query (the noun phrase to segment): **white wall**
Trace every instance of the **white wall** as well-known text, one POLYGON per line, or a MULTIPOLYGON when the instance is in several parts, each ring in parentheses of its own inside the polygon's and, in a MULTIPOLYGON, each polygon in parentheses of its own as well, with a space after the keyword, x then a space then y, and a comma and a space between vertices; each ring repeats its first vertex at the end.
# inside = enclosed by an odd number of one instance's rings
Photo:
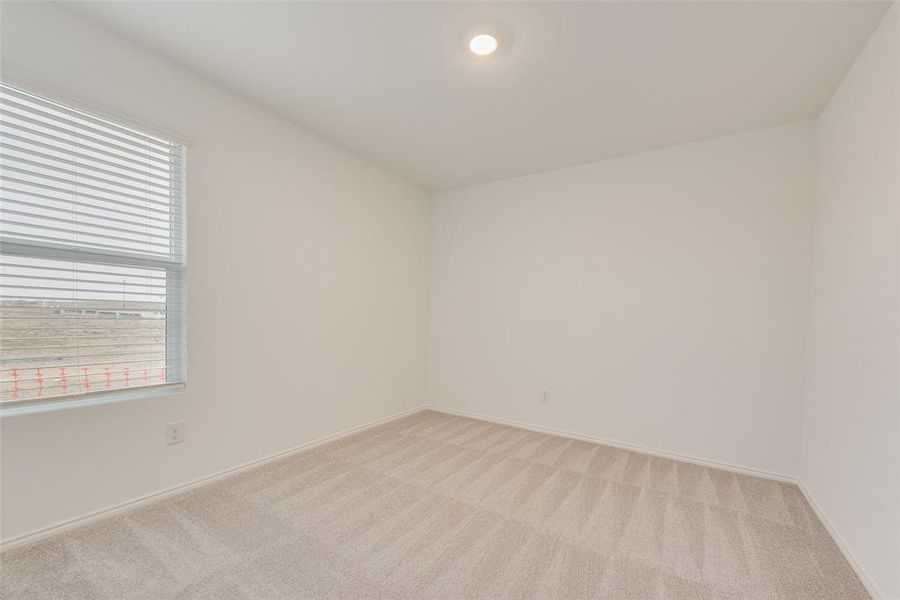
POLYGON ((424 355, 428 281, 428 197, 425 192, 53 5, 3 3, 2 53, 4 72, 27 77, 75 97, 189 137, 189 392, 183 395, 2 419, 2 537, 7 540, 26 532, 244 463, 421 404, 424 382, 424 355), (187 441, 180 446, 164 446, 165 424, 185 420, 187 441))
POLYGON ((811 307, 806 387, 804 400, 801 479, 883 596, 900 599, 900 6, 893 6, 820 117, 811 307))
POLYGON ((432 292, 429 343, 429 400, 434 404, 790 475, 798 471, 802 342, 807 304, 811 206, 814 174, 814 123, 804 122, 442 193, 434 198, 432 233, 432 292), (549 390, 550 404, 539 401, 543 388, 549 390))

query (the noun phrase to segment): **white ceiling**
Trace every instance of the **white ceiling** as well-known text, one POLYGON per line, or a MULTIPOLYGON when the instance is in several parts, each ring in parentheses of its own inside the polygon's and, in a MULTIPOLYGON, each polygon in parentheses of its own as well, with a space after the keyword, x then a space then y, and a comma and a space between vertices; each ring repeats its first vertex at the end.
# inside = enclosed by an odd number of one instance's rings
POLYGON ((634 152, 817 116, 888 7, 888 3, 803 1, 631 2, 590 3, 338 2, 306 3, 266 2, 95 2, 65 5, 106 27, 119 32, 431 191, 516 176, 634 152), (513 38, 500 55, 481 60, 464 52, 464 33, 482 23, 501 24, 513 38))

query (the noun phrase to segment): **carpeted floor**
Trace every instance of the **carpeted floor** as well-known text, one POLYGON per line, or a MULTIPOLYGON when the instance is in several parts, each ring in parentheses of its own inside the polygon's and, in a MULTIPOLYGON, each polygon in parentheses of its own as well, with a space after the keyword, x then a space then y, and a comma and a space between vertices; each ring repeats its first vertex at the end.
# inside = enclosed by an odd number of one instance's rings
POLYGON ((2 555, 2 598, 123 598, 244 598, 497 599, 666 598, 851 599, 868 597, 858 579, 795 486, 427 410, 266 465, 219 482, 2 555))

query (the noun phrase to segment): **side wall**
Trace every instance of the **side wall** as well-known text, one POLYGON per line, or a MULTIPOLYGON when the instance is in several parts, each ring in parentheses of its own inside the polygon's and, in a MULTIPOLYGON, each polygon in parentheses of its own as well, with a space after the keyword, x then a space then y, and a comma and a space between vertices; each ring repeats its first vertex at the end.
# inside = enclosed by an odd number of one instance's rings
POLYGON ((189 390, 186 394, 2 419, 2 537, 6 540, 49 525, 192 480, 419 405, 424 393, 429 218, 427 193, 205 81, 51 4, 4 3, 2 9, 2 52, 4 73, 26 78, 80 100, 180 133, 189 139, 189 390), (187 442, 166 448, 165 424, 185 420, 187 442))
POLYGON ((900 8, 896 4, 887 14, 820 118, 817 187, 814 226, 814 251, 807 373, 803 415, 801 480, 874 585, 885 598, 900 598, 900 8))
POLYGON ((432 221, 432 303, 429 340, 429 399, 434 404, 793 476, 798 472, 802 351, 809 285, 810 218, 814 175, 814 122, 803 122, 437 194, 432 221), (541 401, 542 389, 549 392, 549 404, 541 401))

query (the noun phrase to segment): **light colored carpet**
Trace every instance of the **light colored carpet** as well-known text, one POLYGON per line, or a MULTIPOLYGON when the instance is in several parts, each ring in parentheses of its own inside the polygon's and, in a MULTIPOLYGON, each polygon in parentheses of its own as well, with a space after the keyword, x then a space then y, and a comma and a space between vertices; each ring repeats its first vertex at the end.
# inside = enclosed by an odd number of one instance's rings
POLYGON ((3 598, 196 598, 543 599, 613 598, 617 599, 710 598, 856 599, 868 597, 858 579, 795 486, 427 410, 266 465, 219 482, 2 555, 3 598))

